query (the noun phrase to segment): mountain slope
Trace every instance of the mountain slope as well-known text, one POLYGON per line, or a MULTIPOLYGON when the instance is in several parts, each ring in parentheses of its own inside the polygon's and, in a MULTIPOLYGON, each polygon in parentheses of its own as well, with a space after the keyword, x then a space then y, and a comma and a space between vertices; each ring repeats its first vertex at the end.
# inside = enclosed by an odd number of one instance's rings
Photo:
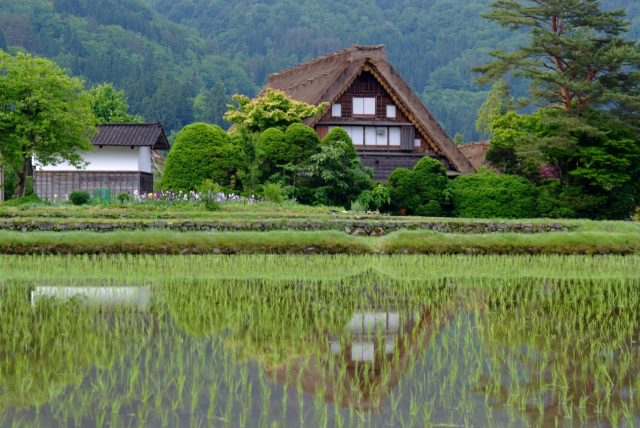
MULTIPOLYGON (((267 74, 355 44, 386 44, 390 62, 400 73, 451 135, 460 132, 466 141, 483 138, 475 129, 476 111, 485 99, 489 88, 477 88, 468 68, 489 62, 489 52, 496 49, 511 50, 528 40, 526 32, 514 33, 482 18, 492 0, 312 0, 107 0, 0 0, 0 47, 8 46, 10 51, 20 49, 51 58, 74 74, 84 77, 89 84, 111 82, 127 91, 132 112, 141 114, 148 120, 161 120, 170 131, 194 120, 204 120, 222 124, 221 115, 231 94, 238 93, 254 96, 266 80, 267 74)), ((626 7, 631 24, 628 38, 637 40, 640 36, 640 3, 633 0, 605 0, 605 8, 626 7)), ((528 86, 526 82, 515 81, 514 93, 522 95, 528 86)))

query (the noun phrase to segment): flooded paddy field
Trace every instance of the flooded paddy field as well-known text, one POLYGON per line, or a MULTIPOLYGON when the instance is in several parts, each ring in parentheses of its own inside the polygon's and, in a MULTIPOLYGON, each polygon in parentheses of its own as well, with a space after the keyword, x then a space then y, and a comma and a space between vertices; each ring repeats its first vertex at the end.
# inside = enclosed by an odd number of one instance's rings
POLYGON ((0 426, 210 426, 231 427, 316 426, 320 427, 503 426, 635 426, 640 424, 640 296, 640 257, 520 256, 343 256, 76 256, 0 256, 0 426))

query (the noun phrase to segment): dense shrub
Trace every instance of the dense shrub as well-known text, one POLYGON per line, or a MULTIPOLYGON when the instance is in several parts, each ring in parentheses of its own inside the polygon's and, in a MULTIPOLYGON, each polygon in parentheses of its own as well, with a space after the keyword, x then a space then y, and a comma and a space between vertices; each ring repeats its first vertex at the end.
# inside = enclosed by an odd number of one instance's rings
POLYGON ((349 137, 346 134, 344 139, 328 140, 323 140, 319 148, 319 152, 311 156, 309 170, 311 177, 308 194, 310 200, 304 201, 305 193, 301 193, 301 201, 316 204, 348 206, 364 191, 371 187, 373 174, 372 169, 363 166, 355 151, 349 137))
POLYGON ((91 198, 91 195, 86 191, 74 191, 69 194, 69 200, 75 205, 83 205, 89 202, 91 198))
POLYGON ((12 198, 16 190, 18 182, 18 177, 14 170, 6 167, 4 170, 4 197, 6 201, 12 198))
POLYGON ((118 194, 116 199, 122 204, 124 204, 132 201, 132 197, 128 193, 124 192, 118 194))
POLYGON ((442 164, 438 161, 429 157, 424 157, 413 167, 413 175, 419 197, 422 205, 426 205, 430 201, 435 201, 440 205, 443 201, 443 192, 449 182, 446 170, 442 164))
POLYGON ((351 159, 357 157, 357 153, 353 145, 352 140, 346 131, 340 127, 336 127, 331 130, 325 137, 322 141, 322 145, 334 145, 338 141, 342 141, 350 143, 346 147, 345 153, 345 157, 351 159))
POLYGON ((208 179, 225 186, 233 185, 233 176, 241 165, 240 149, 237 145, 233 144, 227 133, 217 126, 200 123, 196 123, 184 127, 177 135, 175 142, 167 157, 164 173, 159 188, 188 191, 195 189, 203 180, 208 179))
POLYGON ((302 151, 298 146, 291 147, 285 140, 285 133, 277 128, 269 128, 260 134, 256 142, 259 157, 261 164, 262 176, 267 178, 283 169, 277 165, 285 165, 289 163, 293 163, 295 159, 300 157, 302 151))
POLYGON ((438 201, 432 199, 428 202, 419 206, 416 210, 415 214, 420 216, 433 217, 440 217, 445 215, 445 212, 441 205, 438 201))
POLYGON ((414 167, 412 171, 402 168, 395 170, 388 179, 391 199, 391 207, 394 212, 404 211, 409 214, 415 214, 427 216, 441 216, 446 213, 442 207, 444 203, 444 191, 448 184, 446 170, 439 161, 428 157, 423 157, 414 167))
POLYGON ((390 188, 391 205, 393 212, 401 212, 401 209, 408 213, 413 213, 420 204, 420 199, 417 193, 412 171, 404 168, 399 168, 392 172, 388 179, 389 188, 390 188))
POLYGON ((563 191, 563 187, 559 179, 548 179, 542 181, 538 186, 539 193, 537 198, 538 216, 546 218, 574 218, 576 215, 575 211, 570 207, 563 191))
POLYGON ((280 183, 265 183, 263 189, 263 194, 266 200, 275 203, 282 203, 284 199, 282 192, 282 187, 280 183))
POLYGON ((36 203, 40 203, 49 204, 49 201, 43 201, 39 198, 37 194, 33 193, 29 195, 15 199, 8 199, 2 204, 5 206, 15 206, 26 205, 36 203))
POLYGON ((293 164, 307 163, 311 156, 319 151, 320 140, 314 129, 301 123, 294 123, 287 127, 285 134, 285 139, 288 149, 292 151, 293 164))
POLYGON ((451 182, 451 193, 453 208, 453 214, 458 217, 473 218, 532 218, 538 216, 537 200, 538 191, 531 183, 524 178, 511 175, 500 175, 490 172, 482 172, 477 174, 460 176, 451 182))

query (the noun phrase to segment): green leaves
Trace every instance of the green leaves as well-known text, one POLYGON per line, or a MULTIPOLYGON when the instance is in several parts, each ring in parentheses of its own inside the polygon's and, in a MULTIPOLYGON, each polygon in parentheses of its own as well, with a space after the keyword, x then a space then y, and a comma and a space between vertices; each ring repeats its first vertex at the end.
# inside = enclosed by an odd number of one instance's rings
POLYGON ((83 92, 83 84, 79 79, 68 77, 63 70, 49 60, 19 53, 14 57, 0 50, 0 138, 3 143, 0 147, 0 156, 4 165, 14 170, 18 176, 18 185, 16 196, 24 196, 26 176, 30 170, 32 156, 36 157, 39 164, 45 165, 54 164, 66 161, 77 167, 83 166, 83 160, 77 151, 82 150, 93 150, 90 140, 96 131, 97 120, 91 110, 89 95, 83 92))
POLYGON ((316 107, 308 104, 296 101, 286 96, 284 92, 269 88, 262 97, 251 100, 246 95, 234 95, 233 99, 238 103, 238 109, 232 105, 227 105, 228 109, 223 118, 233 124, 243 127, 251 132, 261 132, 270 128, 279 128, 283 130, 292 123, 300 123, 305 119, 323 114, 328 103, 323 103, 316 107))
POLYGON ((506 1, 501 0, 492 4, 493 11, 483 16, 511 29, 529 28, 531 37, 530 45, 520 47, 515 52, 495 51, 491 53, 495 61, 471 70, 484 74, 477 79, 478 84, 485 84, 510 72, 530 80, 532 101, 538 105, 559 107, 567 111, 610 105, 612 101, 627 103, 630 96, 637 102, 640 98, 640 94, 629 86, 630 78, 636 86, 640 80, 634 73, 640 66, 640 53, 634 43, 619 36, 627 30, 628 22, 624 20, 625 11, 621 9, 606 11, 599 10, 599 2, 595 0, 534 0, 506 1))
POLYGON ((110 84, 105 83, 92 88, 88 91, 91 101, 91 109, 95 116, 103 123, 138 123, 142 122, 142 117, 138 115, 131 115, 127 113, 128 107, 124 91, 118 91, 110 84))

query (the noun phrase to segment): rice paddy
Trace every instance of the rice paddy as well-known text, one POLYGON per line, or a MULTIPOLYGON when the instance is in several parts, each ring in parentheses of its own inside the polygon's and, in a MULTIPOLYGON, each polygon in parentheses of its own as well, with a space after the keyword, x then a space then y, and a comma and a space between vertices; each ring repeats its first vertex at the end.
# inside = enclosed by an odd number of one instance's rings
POLYGON ((0 256, 0 426, 195 426, 246 427, 315 426, 319 427, 526 426, 635 426, 640 424, 640 285, 638 256, 530 256, 382 255, 88 256, 0 256))

